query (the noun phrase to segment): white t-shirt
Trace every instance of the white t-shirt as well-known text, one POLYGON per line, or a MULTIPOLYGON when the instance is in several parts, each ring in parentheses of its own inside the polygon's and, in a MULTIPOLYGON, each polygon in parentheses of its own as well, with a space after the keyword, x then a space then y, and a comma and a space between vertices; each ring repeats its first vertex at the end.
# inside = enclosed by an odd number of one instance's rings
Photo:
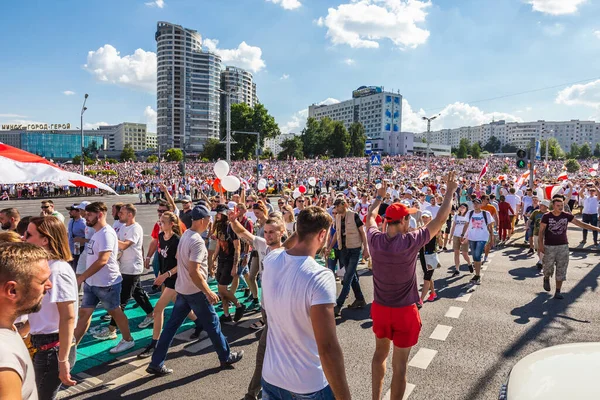
POLYGON ((87 254, 86 265, 88 270, 92 264, 98 260, 100 252, 109 251, 110 255, 107 262, 97 273, 86 279, 86 283, 91 286, 102 287, 107 287, 112 286, 122 281, 122 277, 120 271, 117 259, 118 251, 118 240, 117 235, 112 227, 106 225, 95 233, 87 244, 87 254))
MULTIPOLYGON (((76 270, 76 274, 80 275, 84 273, 87 268, 87 251, 81 251, 76 270)), ((95 229, 86 225, 85 230, 85 239, 89 240, 95 233, 95 229)), ((82 246, 85 250, 87 247, 87 243, 86 243, 82 246)))
POLYGON ((78 286, 75 273, 72 268, 67 262, 59 260, 50 260, 49 263, 51 274, 49 279, 52 284, 52 288, 44 295, 40 312, 29 314, 30 334, 51 334, 59 332, 59 315, 56 303, 69 302, 74 302, 74 308, 76 315, 78 308, 78 286))
POLYGON ((589 194, 587 194, 583 201, 583 209, 582 214, 594 214, 598 213, 598 211, 599 201, 597 196, 589 196, 589 194))
POLYGON ((117 234, 118 235, 120 230, 125 224, 119 221, 119 220, 115 220, 112 226, 115 231, 117 234))
POLYGON ((264 267, 262 286, 264 297, 264 307, 267 313, 269 330, 262 374, 264 380, 273 385, 295 393, 304 394, 320 391, 328 385, 321 363, 310 317, 311 306, 336 303, 335 277, 330 270, 319 265, 313 258, 304 256, 291 256, 281 248, 270 252, 263 261, 264 267))
POLYGON ((123 250, 120 259, 119 257, 120 270, 122 274, 133 275, 142 275, 144 267, 142 248, 143 244, 143 229, 139 223, 136 222, 128 226, 124 225, 122 226, 117 234, 119 240, 125 242, 133 242, 127 249, 123 250))
POLYGON ((0 368, 5 368, 13 370, 20 376, 22 383, 21 394, 22 400, 37 400, 38 396, 33 365, 32 360, 21 336, 15 331, 7 329, 0 329, 0 368))
POLYGON ((177 252, 177 260, 178 270, 175 289, 178 293, 189 295, 198 293, 200 290, 192 280, 188 271, 189 262, 195 262, 200 264, 200 273, 206 280, 208 275, 208 252, 206 248, 205 243, 201 236, 198 232, 189 229, 184 232, 180 239, 177 252))
POLYGON ((427 206, 426 210, 430 211, 432 215, 432 218, 436 218, 437 215, 439 211, 440 207, 440 206, 436 204, 437 205, 431 205, 427 206))
POLYGON ((369 202, 365 203, 360 202, 356 205, 355 210, 359 215, 361 217, 361 221, 368 213, 368 211, 370 204, 369 202))
POLYGON ((253 211, 250 210, 246 212, 245 216, 252 221, 253 224, 255 224, 257 220, 257 219, 253 211))
POLYGON ((453 236, 457 237, 461 237, 464 227, 464 226, 468 221, 468 213, 464 216, 460 216, 457 211, 454 216, 455 230, 454 228, 453 236))
POLYGON ((54 211, 51 215, 55 217, 61 221, 62 222, 64 222, 65 218, 60 212, 56 211, 54 211))
POLYGON ((471 216, 470 210, 467 214, 467 218, 471 217, 470 218, 469 223, 469 227, 467 231, 467 236, 469 241, 483 241, 487 242, 489 239, 489 231, 487 225, 488 225, 494 223, 494 219, 489 212, 483 210, 477 214, 474 210, 471 216), (486 213, 487 224, 486 226, 483 213, 486 213))
POLYGON ((259 265, 259 271, 262 272, 263 270, 263 263, 265 256, 269 253, 269 249, 266 243, 266 240, 262 237, 255 235, 252 244, 252 248, 257 251, 258 255, 259 265))
MULTIPOLYGON (((514 211, 517 212, 517 207, 520 203, 521 205, 521 200, 518 195, 510 194, 506 196, 505 197, 505 201, 509 203, 514 211)), ((509 209, 509 215, 513 215, 509 209)))

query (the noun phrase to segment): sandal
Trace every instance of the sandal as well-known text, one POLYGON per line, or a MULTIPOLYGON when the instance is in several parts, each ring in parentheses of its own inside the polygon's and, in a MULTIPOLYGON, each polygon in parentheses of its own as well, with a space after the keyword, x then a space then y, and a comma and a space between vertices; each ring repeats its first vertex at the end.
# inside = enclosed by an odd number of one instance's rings
POLYGON ((261 319, 252 324, 250 327, 255 330, 260 330, 264 328, 265 324, 261 319))

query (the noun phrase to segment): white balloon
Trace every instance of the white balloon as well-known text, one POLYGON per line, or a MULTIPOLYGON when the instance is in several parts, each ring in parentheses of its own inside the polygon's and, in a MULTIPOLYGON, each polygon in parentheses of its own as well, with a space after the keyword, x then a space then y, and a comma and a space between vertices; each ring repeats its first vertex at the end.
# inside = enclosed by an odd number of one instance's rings
POLYGON ((592 171, 591 170, 590 175, 594 177, 595 176, 597 175, 597 171, 593 170, 595 171, 592 171))
POLYGON ((309 185, 312 186, 316 186, 316 178, 312 177, 311 176, 308 180, 309 185))
POLYGON ((230 168, 229 164, 225 161, 223 160, 219 160, 214 166, 214 172, 216 176, 220 179, 222 179, 228 175, 230 168))
POLYGON ((233 176, 229 175, 231 176, 225 176, 221 181, 221 185, 225 190, 229 192, 233 192, 237 191, 240 187, 241 183, 239 179, 237 177, 233 176))
POLYGON ((266 179, 263 178, 259 180, 259 184, 262 183, 264 184, 262 185, 266 186, 267 182, 266 179))
POLYGON ((375 186, 375 187, 378 191, 382 186, 382 185, 381 183, 377 183, 375 186))
POLYGON ((293 193, 293 198, 296 199, 298 198, 303 194, 301 193, 297 190, 296 189, 293 193))

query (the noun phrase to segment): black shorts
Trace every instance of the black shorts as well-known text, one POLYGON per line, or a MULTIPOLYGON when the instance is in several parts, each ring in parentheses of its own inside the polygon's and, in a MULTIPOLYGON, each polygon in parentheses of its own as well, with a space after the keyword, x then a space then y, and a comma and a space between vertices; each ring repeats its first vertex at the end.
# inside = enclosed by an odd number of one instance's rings
POLYGON ((233 259, 223 259, 219 257, 218 259, 216 275, 215 277, 219 285, 228 286, 233 282, 233 278, 231 274, 233 267, 233 259))
POLYGON ((175 274, 170 277, 164 280, 166 281, 162 282, 164 283, 165 287, 175 290, 175 286, 177 274, 175 274))

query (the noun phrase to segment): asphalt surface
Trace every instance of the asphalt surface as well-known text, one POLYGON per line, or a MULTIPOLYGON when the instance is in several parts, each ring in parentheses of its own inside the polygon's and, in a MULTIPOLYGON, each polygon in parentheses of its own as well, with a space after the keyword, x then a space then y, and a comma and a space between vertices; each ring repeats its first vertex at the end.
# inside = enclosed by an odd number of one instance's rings
MULTIPOLYGON (((407 382, 413 386, 408 400, 497 399, 499 389, 514 364, 526 355, 549 346, 566 343, 597 341, 600 317, 596 311, 600 304, 596 291, 600 272, 600 258, 596 249, 572 252, 566 283, 562 286, 565 300, 555 300, 542 289, 542 278, 534 267, 535 260, 518 247, 506 247, 493 252, 489 262, 484 265, 482 284, 471 293, 464 292, 470 276, 464 263, 459 277, 451 278, 446 267, 453 265, 452 253, 442 253, 440 259, 443 267, 435 272, 434 277, 439 299, 432 303, 426 303, 421 311, 423 325, 419 342, 411 352, 407 382)), ((231 369, 220 371, 218 360, 208 341, 190 342, 185 332, 176 339, 165 364, 175 370, 172 375, 162 378, 154 378, 144 373, 147 360, 139 362, 132 355, 125 355, 120 360, 91 369, 77 377, 83 381, 75 388, 60 395, 67 399, 192 399, 237 400, 242 399, 254 368, 258 335, 247 326, 259 316, 253 313, 236 325, 227 325, 222 328, 233 350, 245 350, 245 358, 231 369)), ((342 309, 342 318, 338 320, 338 336, 344 352, 346 371, 353 399, 371 399, 371 383, 370 362, 375 347, 368 307, 362 310, 342 309)), ((140 205, 138 214, 147 239, 157 215, 155 205, 140 205)), ((15 205, 26 215, 39 212, 39 201, 4 201, 4 207, 15 205)), ((368 303, 373 300, 373 287, 370 272, 362 265, 360 282, 368 303)), ((133 196, 102 197, 107 202, 138 200, 133 196)), ((582 236, 576 229, 569 238, 576 247, 582 236)), ((74 199, 57 199, 57 209, 61 210, 74 199)), ((391 381, 391 362, 384 385, 384 394, 388 391, 391 381)), ((352 293, 347 302, 353 301, 352 293)))

